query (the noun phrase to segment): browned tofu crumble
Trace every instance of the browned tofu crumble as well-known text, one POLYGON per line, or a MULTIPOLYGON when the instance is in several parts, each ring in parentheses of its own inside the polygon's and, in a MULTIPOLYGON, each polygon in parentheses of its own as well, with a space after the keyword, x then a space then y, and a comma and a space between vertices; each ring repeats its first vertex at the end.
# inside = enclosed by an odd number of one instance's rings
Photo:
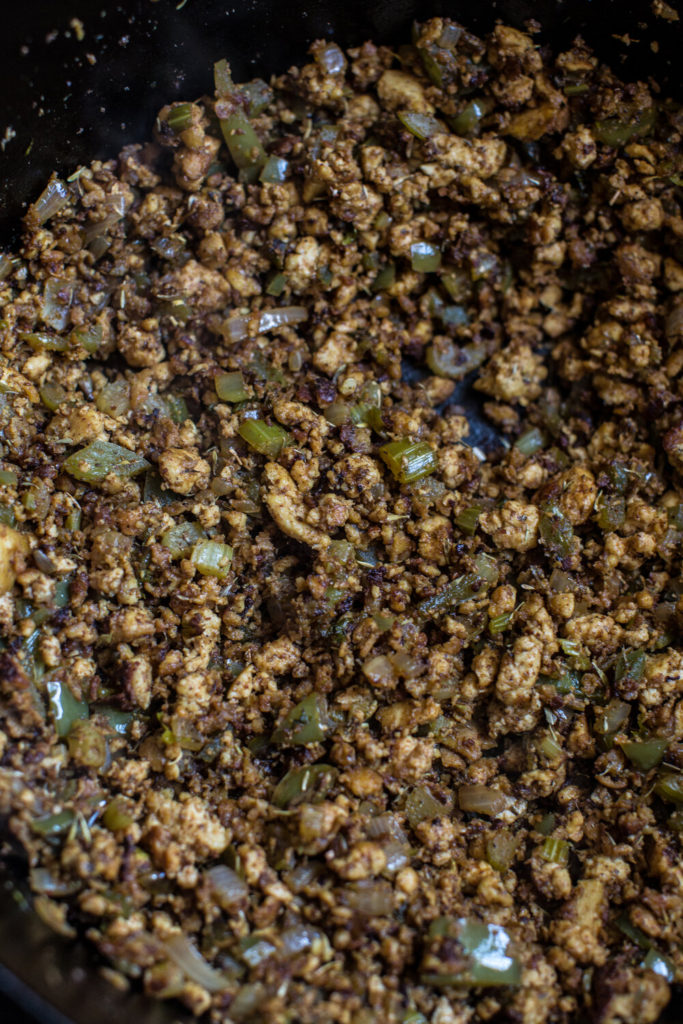
POLYGON ((439 17, 417 27, 411 46, 312 44, 312 62, 265 83, 233 86, 224 62, 216 68, 217 96, 162 109, 154 140, 52 182, 28 213, 21 253, 0 258, 0 628, 0 808, 28 859, 36 908, 59 932, 84 932, 120 974, 216 1023, 377 1024, 651 1024, 683 980, 683 592, 680 575, 683 534, 683 251, 681 109, 648 83, 623 84, 580 42, 553 56, 527 34, 499 24, 485 41, 439 17), (474 444, 457 384, 472 384, 500 443, 474 444))

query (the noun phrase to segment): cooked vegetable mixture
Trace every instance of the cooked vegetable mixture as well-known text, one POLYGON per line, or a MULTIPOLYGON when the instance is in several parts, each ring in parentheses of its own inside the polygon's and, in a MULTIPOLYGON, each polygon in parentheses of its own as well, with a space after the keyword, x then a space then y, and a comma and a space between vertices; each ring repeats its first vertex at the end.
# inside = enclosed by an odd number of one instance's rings
POLYGON ((0 467, 0 807, 27 856, 36 908, 61 933, 84 932, 112 964, 110 974, 217 1022, 280 1024, 651 1024, 683 980, 683 484, 683 111, 649 83, 624 84, 580 42, 553 56, 527 34, 499 24, 485 41, 438 17, 397 50, 368 43, 346 52, 324 40, 311 45, 311 62, 272 80, 235 85, 226 61, 215 64, 215 96, 163 108, 153 141, 49 183, 28 213, 22 251, 1 256, 0 467), (491 427, 487 443, 473 440, 462 402, 474 395, 491 427))

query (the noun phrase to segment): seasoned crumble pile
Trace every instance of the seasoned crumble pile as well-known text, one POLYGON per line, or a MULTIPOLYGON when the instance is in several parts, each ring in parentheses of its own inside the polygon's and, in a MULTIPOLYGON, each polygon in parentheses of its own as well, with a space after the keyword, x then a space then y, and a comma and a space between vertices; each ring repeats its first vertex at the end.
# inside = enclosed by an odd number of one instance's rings
POLYGON ((440 17, 416 27, 412 43, 396 50, 368 43, 347 52, 324 40, 311 45, 311 62, 267 82, 235 85, 225 60, 215 66, 215 96, 163 108, 152 141, 52 181, 28 212, 22 251, 0 257, 0 805, 12 843, 25 849, 36 908, 61 933, 85 932, 117 972, 215 1022, 275 1024, 654 1024, 683 976, 683 584, 683 387, 683 113, 650 83, 624 84, 580 42, 550 55, 534 36, 500 25, 485 40, 440 17), (460 403, 473 394, 491 428, 478 445, 460 403))

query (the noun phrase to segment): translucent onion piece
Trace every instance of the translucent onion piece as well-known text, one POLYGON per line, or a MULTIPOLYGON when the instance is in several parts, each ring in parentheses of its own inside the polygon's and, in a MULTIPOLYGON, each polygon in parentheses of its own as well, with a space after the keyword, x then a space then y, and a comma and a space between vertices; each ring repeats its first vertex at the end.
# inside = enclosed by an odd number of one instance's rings
POLYGON ((220 864, 208 869, 205 876, 209 881, 219 904, 224 909, 228 909, 244 901, 248 895, 248 887, 244 880, 234 871, 226 865, 220 864))
MULTIPOLYGON (((298 324, 306 320, 308 316, 308 312, 304 307, 298 306, 282 307, 264 311, 260 314, 257 322, 256 333, 265 333, 281 326, 298 324)), ((222 326, 221 331, 228 340, 234 342, 242 341, 248 336, 251 317, 247 315, 237 315, 226 320, 222 326)))
POLYGON ((346 60, 342 51, 337 44, 331 42, 316 50, 315 54, 315 58, 318 64, 329 74, 340 74, 346 69, 346 60))
POLYGON ((390 883, 384 880, 368 879, 363 879, 347 885, 343 892, 342 899, 354 910, 361 915, 369 917, 382 916, 388 916, 392 914, 394 907, 393 889, 390 883))
POLYGON ((46 187, 34 204, 29 208, 28 219, 40 227, 67 204, 69 196, 67 185, 58 178, 53 178, 48 183, 46 187))
POLYGON ((506 808, 507 802, 505 795, 498 790, 483 785, 476 784, 459 786, 458 794, 459 806, 463 811, 487 815, 496 815, 506 808))
POLYGON ((181 969, 189 978, 208 991, 213 993, 224 989, 229 982, 223 974, 210 966, 186 936, 181 934, 176 934, 165 940, 163 944, 168 955, 181 969))

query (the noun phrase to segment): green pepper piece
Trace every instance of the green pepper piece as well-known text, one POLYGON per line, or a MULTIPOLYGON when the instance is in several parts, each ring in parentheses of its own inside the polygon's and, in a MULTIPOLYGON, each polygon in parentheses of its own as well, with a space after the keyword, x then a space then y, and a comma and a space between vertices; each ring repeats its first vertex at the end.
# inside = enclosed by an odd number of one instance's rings
POLYGON ((664 772, 659 777, 654 787, 654 792, 662 799, 668 802, 679 804, 683 804, 683 774, 671 772, 664 772))
POLYGON ((41 817, 33 820, 30 824, 31 829, 34 833, 47 839, 61 836, 68 832, 74 824, 76 820, 75 811, 68 809, 63 810, 63 811, 41 817))
POLYGON ((50 679, 45 683, 48 696, 49 707, 53 717, 57 734, 61 738, 66 737, 75 722, 87 718, 89 714, 89 707, 87 703, 74 697, 67 685, 58 679, 50 679))
POLYGON ((90 354, 97 352, 102 342, 103 336, 103 329, 101 325, 97 323, 88 326, 84 326, 73 329, 70 336, 70 343, 75 346, 80 345, 90 354))
POLYGON ((402 110, 397 113, 398 118, 407 130, 416 137, 421 140, 429 139, 436 134, 445 132, 445 129, 437 119, 431 116, 408 110, 402 110))
POLYGON ((338 773, 337 769, 327 764, 315 764, 292 769, 284 776, 276 786, 271 796, 271 802, 274 806, 282 809, 294 807, 302 803, 316 803, 324 800, 336 780, 338 773))
POLYGON ((642 741, 625 741, 621 743, 621 748, 625 754, 639 770, 649 771, 661 762, 670 742, 665 739, 651 739, 642 741))
POLYGON ((486 588, 487 581, 478 573, 469 573, 456 578, 448 583, 436 594, 424 600, 417 606, 416 613, 417 617, 423 620, 440 617, 453 611, 459 605, 481 594, 486 588))
POLYGON ((174 525, 164 532, 161 537, 161 544, 168 549, 173 558, 187 557, 192 551, 196 543, 204 538, 204 532, 201 526, 195 522, 182 522, 174 525))
POLYGON ((643 962, 644 967, 665 978, 667 982, 672 983, 675 978, 675 967, 672 961, 652 947, 646 955, 643 962))
POLYGON ((606 531, 612 532, 624 525, 623 524, 625 519, 625 500, 623 495, 616 495, 606 496, 602 495, 599 502, 596 505, 596 521, 598 526, 602 529, 606 531))
POLYGON ((642 678, 646 662, 646 656, 644 650, 633 650, 631 651, 621 651, 616 661, 615 668, 615 682, 618 692, 625 696, 631 696, 630 691, 637 691, 637 685, 642 678))
POLYGON ((511 936, 502 926, 487 924, 471 919, 437 918, 430 927, 428 949, 423 959, 420 978, 425 985, 466 987, 512 986, 521 984, 521 966, 516 957, 510 955, 511 936), (454 938, 466 956, 467 962, 463 966, 461 955, 453 943, 454 938), (454 954, 457 965, 455 970, 449 968, 454 954))
POLYGON ((289 171, 289 161, 283 158, 275 156, 270 156, 266 161, 261 172, 259 180, 264 183, 281 183, 286 181, 289 171))
POLYGON ((327 702, 323 696, 313 693, 307 696, 291 709, 273 734, 272 741, 277 744, 288 745, 306 745, 322 741, 326 735, 328 726, 327 715, 327 702))
POLYGON ((76 479, 91 484, 101 484, 110 473, 122 478, 131 478, 149 468, 149 462, 141 456, 119 445, 96 439, 80 451, 75 452, 64 460, 64 469, 76 479))

